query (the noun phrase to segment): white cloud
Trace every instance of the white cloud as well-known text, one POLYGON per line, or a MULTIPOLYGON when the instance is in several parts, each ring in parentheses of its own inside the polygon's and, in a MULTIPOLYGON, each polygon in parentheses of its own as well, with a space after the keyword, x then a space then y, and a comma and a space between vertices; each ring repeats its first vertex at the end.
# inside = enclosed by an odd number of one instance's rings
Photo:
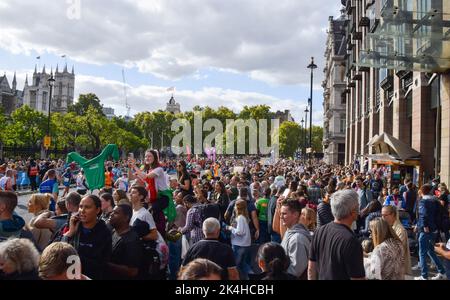
MULTIPOLYGON (((64 1, 34 0, 2 0, 0 7, 0 47, 14 53, 28 54, 33 50, 41 53, 48 52, 57 54, 64 53, 77 61, 99 64, 116 63, 136 67, 142 72, 151 73, 163 79, 177 79, 187 76, 194 76, 198 70, 209 67, 247 74, 253 78, 272 84, 309 84, 309 74, 306 68, 311 56, 315 55, 320 71, 322 67, 328 15, 338 15, 341 1, 319 0, 312 1, 300 0, 229 0, 225 1, 203 0, 81 0, 81 20, 72 20, 67 17, 68 4, 64 1)), ((319 82, 322 76, 321 72, 317 72, 319 82)))
MULTIPOLYGON (((249 106, 263 104, 269 105, 273 111, 289 109, 298 123, 304 115, 303 111, 306 106, 306 102, 301 102, 291 99, 283 99, 254 92, 244 92, 235 90, 212 87, 206 87, 198 91, 186 90, 177 90, 175 94, 176 101, 180 103, 182 111, 187 111, 198 105, 202 107, 208 106, 214 108, 225 106, 238 113, 245 105, 249 106)), ((95 92, 105 106, 114 108, 116 115, 126 115, 124 91, 122 82, 112 80, 108 80, 104 78, 82 75, 78 75, 75 94, 95 92)), ((162 86, 142 85, 134 87, 127 85, 127 96, 131 109, 131 115, 144 111, 155 111, 160 109, 165 110, 168 101, 171 95, 167 90, 167 86, 162 86)), ((317 125, 322 125, 322 113, 318 111, 313 113, 313 123, 317 125)))

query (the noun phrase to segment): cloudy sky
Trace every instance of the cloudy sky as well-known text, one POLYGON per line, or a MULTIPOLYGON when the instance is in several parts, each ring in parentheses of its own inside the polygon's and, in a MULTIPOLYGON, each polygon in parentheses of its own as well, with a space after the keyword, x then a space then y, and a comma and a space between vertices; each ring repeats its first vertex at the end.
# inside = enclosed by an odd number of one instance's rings
POLYGON ((14 70, 18 77, 18 88, 22 89, 26 73, 32 74, 36 63, 40 69, 46 64, 47 71, 58 64, 61 68, 67 62, 70 69, 74 64, 76 76, 75 98, 80 93, 93 92, 99 96, 105 106, 113 107, 118 115, 126 115, 122 69, 125 70, 128 97, 131 107, 131 113, 163 109, 171 95, 166 90, 170 87, 176 87, 175 97, 185 111, 196 105, 216 107, 224 105, 238 112, 244 105, 268 104, 275 110, 290 109, 297 122, 301 119, 309 96, 310 72, 306 67, 313 55, 319 68, 315 71, 314 94, 314 123, 322 124, 322 92, 320 84, 323 79, 324 49, 329 16, 339 16, 340 1, 336 0, 110 0, 0 0, 0 73, 6 73, 11 82, 14 70))

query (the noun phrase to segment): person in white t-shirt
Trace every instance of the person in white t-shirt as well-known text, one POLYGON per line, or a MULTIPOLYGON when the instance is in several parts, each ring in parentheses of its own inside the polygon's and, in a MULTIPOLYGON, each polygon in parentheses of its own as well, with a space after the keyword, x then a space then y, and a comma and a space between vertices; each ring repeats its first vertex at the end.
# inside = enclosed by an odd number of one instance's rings
POLYGON ((137 226, 137 220, 145 222, 149 225, 149 232, 145 235, 141 237, 143 241, 157 241, 157 250, 160 255, 161 267, 159 268, 163 269, 167 266, 168 262, 169 253, 168 252, 168 247, 160 233, 158 231, 152 215, 144 206, 145 200, 147 197, 147 192, 145 188, 141 186, 133 186, 130 191, 130 199, 133 209, 133 213, 132 217, 130 221, 130 226, 137 226))
POLYGON ((236 201, 234 210, 235 210, 236 219, 232 222, 232 226, 228 226, 227 228, 231 233, 231 243, 234 254, 235 255, 236 263, 240 276, 241 280, 248 280, 248 274, 251 269, 248 263, 251 247, 251 235, 249 225, 249 220, 247 208, 247 202, 241 199, 236 201))

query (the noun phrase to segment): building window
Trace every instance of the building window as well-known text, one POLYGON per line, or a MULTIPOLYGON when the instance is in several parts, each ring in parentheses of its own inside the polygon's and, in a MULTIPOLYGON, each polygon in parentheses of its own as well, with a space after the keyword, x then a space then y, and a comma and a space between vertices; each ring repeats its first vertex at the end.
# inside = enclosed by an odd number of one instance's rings
POLYGON ((431 109, 435 109, 440 106, 440 80, 439 76, 436 76, 430 86, 431 90, 431 109))
POLYGON ((345 116, 341 116, 340 119, 340 133, 344 134, 346 129, 346 118, 345 116))
POLYGON ((411 91, 407 94, 406 99, 406 107, 407 121, 409 124, 409 145, 412 146, 412 130, 413 126, 412 121, 412 112, 413 102, 412 95, 412 91, 411 91))
POLYGON ((363 100, 362 85, 361 81, 358 81, 358 121, 362 116, 362 108, 363 100))
POLYGON ((345 153, 345 144, 340 144, 342 143, 338 144, 338 152, 341 153, 345 153))
POLYGON ((381 81, 382 83, 384 79, 389 75, 388 70, 389 69, 381 68, 379 69, 378 70, 377 87, 377 88, 381 88, 381 81))
POLYGON ((407 95, 406 100, 406 108, 407 118, 411 118, 412 116, 412 92, 411 92, 407 95))
POLYGON ((36 109, 36 92, 34 91, 30 91, 30 107, 34 109, 36 109))
POLYGON ((47 92, 43 92, 42 97, 42 111, 47 111, 48 107, 47 106, 47 98, 48 96, 47 92))
POLYGON ((371 106, 370 104, 371 100, 370 97, 370 74, 368 73, 366 73, 365 80, 365 90, 366 104, 365 111, 367 115, 370 111, 371 106))

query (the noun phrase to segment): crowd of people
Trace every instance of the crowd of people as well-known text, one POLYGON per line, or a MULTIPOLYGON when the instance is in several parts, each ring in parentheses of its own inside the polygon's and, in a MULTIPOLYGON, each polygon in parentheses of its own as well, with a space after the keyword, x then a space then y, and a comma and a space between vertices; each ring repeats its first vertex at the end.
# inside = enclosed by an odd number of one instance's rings
POLYGON ((450 269, 449 214, 449 191, 446 185, 436 180, 417 187, 410 178, 405 178, 401 186, 392 185, 386 173, 379 169, 361 171, 349 166, 331 166, 319 161, 306 162, 281 159, 275 162, 255 157, 219 157, 214 161, 202 158, 160 160, 158 151, 148 150, 141 162, 131 158, 117 162, 105 161, 105 181, 103 189, 91 191, 84 171, 74 163, 67 164, 63 161, 7 161, 0 166, 0 279, 102 279, 131 280, 142 279, 165 280, 203 279, 248 280, 334 280, 357 279, 398 280, 413 278, 413 271, 420 270, 419 280, 440 280, 448 278, 450 269), (18 202, 17 190, 24 175, 33 194, 28 203, 28 211, 34 216, 27 222, 15 212, 18 202), (430 266, 427 257, 436 271, 434 277, 429 274, 430 266), (413 257, 418 257, 418 265, 412 265, 413 257))

